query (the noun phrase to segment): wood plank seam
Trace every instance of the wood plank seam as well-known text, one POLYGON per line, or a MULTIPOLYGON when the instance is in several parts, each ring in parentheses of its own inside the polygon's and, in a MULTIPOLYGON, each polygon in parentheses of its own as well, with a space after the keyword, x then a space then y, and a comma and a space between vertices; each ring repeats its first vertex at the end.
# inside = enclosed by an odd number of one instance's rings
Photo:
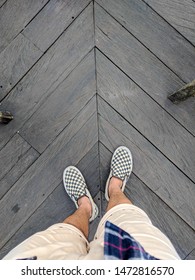
POLYGON ((23 36, 33 44, 44 56, 44 53, 33 41, 24 34, 25 33, 20 32, 23 36))
MULTIPOLYGON (((195 45, 186 37, 178 30, 167 20, 160 14, 151 6, 148 4, 147 0, 141 0, 147 5, 156 13, 162 18, 174 29, 186 40, 194 47, 195 47, 195 45)), ((195 0, 191 0, 194 2, 195 2, 195 0)))
MULTIPOLYGON (((88 56, 93 54, 94 50, 92 49, 87 53, 75 67, 66 77, 62 82, 60 82, 51 94, 49 94, 47 98, 49 99, 51 95, 55 96, 56 89, 63 83, 66 82, 66 81, 71 74, 71 73, 75 72, 73 71, 78 69, 76 68, 81 65, 83 63, 85 63, 85 59, 90 57, 88 56)), ((37 107, 37 109, 29 118, 20 129, 20 131, 22 131, 21 135, 23 135, 23 138, 28 142, 28 134, 27 136, 25 130, 29 128, 25 127, 28 126, 28 122, 32 121, 33 119, 33 115, 36 117, 37 112, 41 111, 41 107, 45 104, 44 99, 43 102, 40 102, 40 106, 37 107)), ((94 92, 90 91, 91 95, 89 99, 84 105, 82 103, 80 106, 75 115, 70 121, 63 125, 65 125, 62 130, 65 130, 68 125, 78 116, 83 109, 83 108, 89 104, 96 94, 94 90, 94 92)), ((51 142, 50 141, 48 138, 48 143, 49 143, 44 149, 40 149, 39 152, 42 153, 58 136, 61 132, 61 130, 59 130, 55 135, 55 136, 51 142)), ((34 141, 28 143, 34 148, 34 149, 38 150, 40 147, 36 149, 36 144, 35 146, 33 142, 34 141)), ((28 130, 27 131, 28 133, 28 130)))
MULTIPOLYGON (((184 83, 188 82, 183 79, 172 69, 162 60, 152 51, 139 39, 131 32, 122 24, 111 14, 103 7, 98 3, 96 2, 97 6, 98 5, 109 15, 119 24, 133 37, 140 43, 153 55, 164 65, 170 70, 184 83)), ((108 35, 104 32, 98 27, 101 31, 101 32, 105 33, 103 34, 108 37, 108 35)), ((178 32, 177 29, 176 32, 178 32)), ((155 10, 154 12, 156 13, 155 10)))
POLYGON ((166 113, 176 121, 189 133, 193 136, 195 136, 192 132, 188 129, 173 115, 167 110, 158 102, 150 95, 149 95, 147 91, 142 87, 131 77, 113 61, 100 49, 96 46, 95 48, 104 56, 114 65, 124 74, 132 81, 144 92, 155 102, 165 111, 166 111, 166 113))
MULTIPOLYGON (((12 91, 12 90, 16 88, 17 86, 22 80, 32 69, 41 59, 44 55, 43 51, 42 54, 38 59, 27 71, 17 82, 6 94, 1 100, 0 98, 0 106, 2 101, 3 102, 8 96, 12 91)), ((27 39, 32 43, 29 39, 25 37, 27 39)))
MULTIPOLYGON (((54 94, 55 90, 70 76, 75 70, 81 62, 85 60, 85 59, 90 53, 91 52, 93 51, 94 47, 91 47, 93 48, 89 50, 88 53, 85 54, 81 59, 68 74, 62 81, 58 84, 57 85, 52 91, 51 93, 47 95, 47 99, 48 98, 53 94, 54 94)), ((31 117, 36 114, 36 112, 45 102, 45 100, 42 100, 37 107, 35 112, 33 112, 33 114, 29 116, 29 118, 25 120, 25 123, 28 122, 31 117)), ((20 130, 24 125, 24 124, 18 129, 20 130)))
MULTIPOLYGON (((47 52, 58 40, 66 31, 76 20, 84 11, 84 10, 88 8, 93 1, 94 0, 91 0, 87 6, 77 15, 78 16, 74 18, 72 22, 71 20, 71 22, 58 36, 44 52, 43 52, 44 54, 47 53, 47 52)), ((26 36, 30 41, 31 39, 26 36)), ((50 1, 51 0, 47 1, 50 2, 50 1)))
MULTIPOLYGON (((41 59, 60 38, 73 23, 83 12, 91 3, 92 1, 78 14, 78 15, 65 29, 56 39, 44 52, 37 47, 36 44, 34 44, 32 40, 25 35, 23 33, 23 29, 20 33, 27 39, 37 48, 42 52, 42 55, 40 57, 32 66, 21 78, 7 93, 1 100, 0 98, 0 102, 3 102, 4 100, 15 87, 16 89, 16 87, 20 82, 31 70, 41 59)), ((17 37, 18 35, 17 33, 17 36, 14 37, 17 37)), ((49 2, 51 0, 47 1, 49 2)), ((12 39, 14 40, 16 38, 12 39)))
MULTIPOLYGON (((99 123, 98 106, 98 96, 97 79, 97 65, 96 58, 97 60, 96 53, 96 45, 95 47, 96 43, 95 44, 96 40, 95 33, 96 28, 95 19, 95 1, 93 1, 93 10, 94 26, 94 54, 95 70, 95 79, 96 95, 96 103, 97 117, 98 137, 98 143, 99 141, 99 123)), ((99 142, 98 144, 98 149, 99 165, 100 163, 100 151, 99 142)), ((101 176, 100 167, 99 170, 99 175, 100 187, 100 191, 101 189, 101 176)), ((100 208, 100 210, 100 215, 102 212, 100 208)), ((102 202, 102 200, 100 203, 101 206, 102 202)))
MULTIPOLYGON (((48 0, 38 12, 35 16, 34 14, 34 16, 24 27, 21 31, 21 32, 30 24, 41 11, 47 6, 50 1, 51 0, 48 0)), ((24 34, 23 33, 23 35, 24 35, 24 34)))
POLYGON ((190 253, 186 255, 184 259, 184 260, 188 258, 188 256, 192 255, 190 254, 194 252, 192 251, 195 251, 195 248, 194 248, 189 252, 190 253))
POLYGON ((3 6, 8 0, 5 0, 5 3, 4 1, 0 7, 1 9, 3 6))
MULTIPOLYGON (((94 97, 93 95, 87 102, 84 106, 84 107, 81 107, 79 111, 77 111, 76 115, 74 117, 63 129, 63 130, 58 133, 54 138, 50 144, 49 142, 49 144, 46 148, 41 154, 45 152, 53 143, 63 132, 64 134, 64 132, 66 129, 71 123, 73 121, 77 118, 78 118, 79 114, 81 114, 81 113, 86 106, 90 104, 92 101, 94 97)), ((28 145, 30 145, 36 150, 31 144, 28 145)), ((27 142, 25 139, 24 140, 27 142)))
POLYGON ((5 34, 7 38, 2 37, 3 40, 0 45, 0 52, 4 50, 6 46, 10 44, 21 32, 23 30, 24 26, 32 16, 36 15, 41 7, 47 0, 42 0, 41 2, 33 1, 27 1, 23 8, 20 1, 22 0, 14 1, 13 2, 18 2, 13 5, 12 4, 11 0, 7 0, 3 5, 0 10, 0 12, 4 17, 4 15, 7 16, 8 21, 3 22, 4 27, 1 31, 3 32, 3 37, 5 34), (17 16, 17 20, 16 24, 12 22, 9 18, 10 16, 14 17, 13 18, 17 16), (8 27, 5 33, 5 26, 8 27), (20 13, 20 12, 22 11, 23 12, 22 17, 20 13), (11 11, 11 16, 9 13, 9 16, 6 12, 10 13, 11 11), (2 14, 2 10, 6 13, 2 14), (8 9, 10 9, 9 12, 8 12, 8 9), (20 7, 19 9, 19 5, 20 3, 20 7), (24 8, 23 10, 21 9, 24 8))

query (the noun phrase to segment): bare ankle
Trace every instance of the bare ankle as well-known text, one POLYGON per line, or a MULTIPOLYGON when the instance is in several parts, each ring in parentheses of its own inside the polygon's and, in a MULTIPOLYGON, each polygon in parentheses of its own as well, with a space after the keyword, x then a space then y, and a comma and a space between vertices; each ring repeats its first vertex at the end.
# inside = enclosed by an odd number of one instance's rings
POLYGON ((112 193, 119 192, 121 191, 122 183, 123 183, 122 180, 116 177, 112 177, 110 180, 109 187, 109 197, 112 193))
POLYGON ((89 215, 89 217, 91 217, 92 211, 92 206, 88 197, 86 196, 84 196, 78 199, 78 204, 79 208, 82 208, 86 210, 89 215))

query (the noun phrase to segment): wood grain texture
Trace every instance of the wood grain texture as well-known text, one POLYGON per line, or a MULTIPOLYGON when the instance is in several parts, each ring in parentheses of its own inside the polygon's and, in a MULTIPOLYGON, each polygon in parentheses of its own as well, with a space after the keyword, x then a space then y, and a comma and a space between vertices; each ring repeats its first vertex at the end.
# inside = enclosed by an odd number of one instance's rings
MULTIPOLYGON (((0 251, 0 260, 12 249, 24 240, 36 232, 41 231, 54 224, 62 222, 65 218, 72 214, 75 210, 75 206, 67 194, 64 189, 62 181, 55 190, 47 197, 45 197, 45 200, 26 222, 6 244, 0 251)), ((84 176, 88 185, 88 187, 93 197, 96 196, 96 203, 100 205, 100 201, 98 198, 99 184, 99 165, 98 146, 97 142, 93 147, 80 161, 77 166, 84 176)), ((99 220, 97 217, 97 220, 90 224, 90 239, 93 239, 93 234, 96 229, 99 220)))
MULTIPOLYGON (((161 230, 171 241, 182 259, 186 257, 194 246, 195 232, 170 208, 153 192, 133 173, 132 173, 125 189, 125 194, 134 204, 142 209, 147 213, 151 220, 153 224, 161 230), (161 211, 157 211, 158 208, 161 211), (185 236, 185 238, 182 237, 185 236)), ((110 170, 110 162, 112 155, 110 151, 106 147, 100 143, 100 160, 101 164, 100 168, 101 174, 101 183, 104 187, 110 170)), ((103 199, 104 209, 108 205, 103 199)))
POLYGON ((35 0, 30 1, 20 0, 14 1, 16 0, 9 0, 1 7, 0 12, 0 52, 16 37, 31 20, 47 2, 49 0, 43 0, 39 1, 35 0))
MULTIPOLYGON (((0 160, 1 158, 0 165, 0 182, 10 171, 16 165, 17 165, 20 160, 28 151, 31 147, 22 137, 17 134, 16 133, 13 137, 7 144, 0 152, 0 160)), ((1 188, 0 191, 1 193, 1 188)))
POLYGON ((107 0, 97 0, 96 2, 98 3, 105 9, 130 32, 138 39, 151 51, 179 76, 188 83, 195 77, 195 48, 181 35, 147 5, 143 1, 139 0, 130 0, 132 1, 125 0, 121 1, 113 0, 105 1, 107 0))
POLYGON ((49 196, 61 181, 63 171, 66 166, 71 165, 76 165, 84 156, 97 142, 98 138, 97 131, 97 116, 94 114, 96 106, 95 97, 70 124, 55 140, 50 146, 27 171, 22 178, 18 180, 12 188, 12 192, 8 192, 1 201, 0 206, 0 221, 1 225, 0 240, 0 247, 2 247, 25 222, 40 205, 44 201, 44 197, 49 196))
POLYGON ((193 117, 188 112, 187 108, 176 106, 169 100, 167 100, 167 96, 183 86, 184 84, 180 79, 146 48, 127 31, 117 22, 103 10, 98 4, 95 5, 96 29, 96 44, 99 49, 143 89, 157 102, 166 110, 193 133, 195 134, 195 122, 193 117))
POLYGON ((39 154, 37 151, 32 148, 30 148, 27 152, 20 156, 17 162, 4 177, 0 180, 0 200, 6 193, 6 192, 10 190, 11 188, 16 182, 27 170, 35 161, 38 158, 39 154))
POLYGON ((80 161, 77 165, 77 167, 82 173, 85 179, 87 185, 92 196, 93 197, 97 196, 98 193, 100 189, 99 167, 99 146, 98 141, 93 147, 80 161))
POLYGON ((72 22, 79 14, 89 3, 92 0, 79 0, 81 1, 73 0, 65 0, 67 1, 61 0, 51 0, 24 30, 22 33, 30 39, 31 39, 33 43, 37 46, 43 51, 45 51, 72 22))
POLYGON ((4 5, 7 0, 0 0, 0 8, 4 5))
POLYGON ((100 98, 98 100, 98 105, 100 117, 99 118, 100 140, 109 150, 113 151, 118 145, 125 145, 131 149, 134 159, 134 174, 154 192, 172 209, 187 223, 194 229, 195 227, 195 212, 194 208, 195 202, 195 192, 194 183, 189 179, 149 142, 136 130, 129 124, 115 111, 100 98))
POLYGON ((195 260, 195 249, 191 251, 189 255, 184 259, 188 260, 195 260))
MULTIPOLYGON (((194 207, 195 203, 195 191, 193 182, 195 165, 193 160, 195 127, 195 98, 190 98, 175 106, 167 97, 182 87, 193 72, 194 47, 169 21, 147 4, 145 0, 130 1, 102 0, 59 0, 41 1, 7 0, 0 9, 0 80, 8 86, 7 95, 0 89, 3 97, 0 106, 0 111, 10 111, 15 117, 8 125, 0 125, 0 155, 4 154, 6 166, 0 165, 3 169, 0 176, 0 258, 18 243, 36 231, 41 230, 63 219, 75 209, 74 205, 65 194, 62 183, 62 174, 65 167, 75 165, 82 171, 92 194, 99 207, 99 216, 90 227, 90 239, 92 239, 98 224, 107 204, 103 192, 108 174, 111 154, 118 145, 124 144, 132 150, 134 161, 133 173, 126 190, 127 195, 150 215, 153 223, 169 236, 182 258, 193 258, 195 217, 194 207), (43 56, 31 63, 31 59, 40 47, 43 56), (17 65, 17 72, 12 70, 17 65), (17 136, 16 143, 11 144, 17 136), (16 150, 24 145, 24 149, 16 150), (94 60, 94 47, 96 55, 94 60)), ((181 4, 181 0, 172 0, 181 4)))
POLYGON ((193 44, 195 45, 195 2, 191 0, 175 0, 171 1, 167 0, 160 1, 150 0, 146 0, 144 1, 148 4, 163 17, 173 26, 184 36, 193 44))
POLYGON ((165 111, 152 99, 122 72, 105 57, 100 52, 96 51, 97 79, 97 86, 99 95, 105 100, 131 124, 167 157, 171 161, 183 171, 188 176, 195 182, 195 138, 187 131, 165 111))
POLYGON ((64 81, 62 81, 49 98, 46 99, 45 102, 33 115, 25 124, 20 131, 20 134, 37 150, 42 153, 45 149, 78 113, 96 93, 95 71, 94 54, 92 50, 70 74, 64 81))
POLYGON ((36 47, 26 38, 20 33, 0 54, 0 102, 6 95, 36 62, 43 53, 36 47))
POLYGON ((93 14, 93 6, 89 5, 84 11, 48 51, 18 84, 10 93, 8 97, 5 98, 0 108, 12 112, 15 118, 9 125, 0 128, 0 147, 6 143, 13 134, 15 132, 20 129, 23 125, 37 109, 46 99, 70 73, 94 46, 94 37, 93 14))

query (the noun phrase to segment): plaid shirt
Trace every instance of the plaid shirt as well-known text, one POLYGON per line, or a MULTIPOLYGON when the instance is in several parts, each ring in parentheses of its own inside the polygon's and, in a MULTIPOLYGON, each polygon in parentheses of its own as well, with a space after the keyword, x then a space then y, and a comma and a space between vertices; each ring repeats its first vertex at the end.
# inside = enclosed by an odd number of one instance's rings
POLYGON ((108 221, 107 221, 105 225, 104 246, 104 256, 106 260, 111 260, 109 259, 118 260, 158 260, 158 259, 152 256, 144 250, 144 248, 129 234, 120 228, 113 224, 108 221))

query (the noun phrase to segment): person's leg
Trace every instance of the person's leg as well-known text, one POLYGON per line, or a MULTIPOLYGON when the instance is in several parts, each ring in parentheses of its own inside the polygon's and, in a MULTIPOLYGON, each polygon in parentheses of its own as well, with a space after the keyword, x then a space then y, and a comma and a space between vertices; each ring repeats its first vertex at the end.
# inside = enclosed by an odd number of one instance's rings
POLYGON ((84 235, 87 239, 88 238, 89 228, 89 220, 91 216, 92 208, 91 204, 88 197, 86 196, 82 196, 84 197, 79 198, 78 203, 78 209, 71 215, 64 220, 64 223, 72 225, 79 229, 84 235))
POLYGON ((88 235, 89 229, 89 222, 93 221, 97 216, 98 214, 98 208, 96 204, 95 204, 91 195, 88 189, 84 178, 82 174, 77 168, 73 166, 69 166, 64 170, 63 177, 63 181, 65 189, 67 193, 73 202, 74 202, 77 209, 74 213, 65 219, 64 222, 65 224, 69 224, 75 227, 81 231, 87 239, 88 235))
POLYGON ((108 188, 109 200, 108 205, 106 211, 106 212, 115 206, 121 204, 132 204, 132 203, 126 196, 122 191, 121 186, 122 188, 122 180, 118 178, 114 177, 113 176, 110 180, 108 188))
POLYGON ((94 240, 90 244, 90 251, 85 257, 85 259, 104 259, 104 243, 105 225, 107 221, 117 226, 135 238, 143 247, 148 253, 160 259, 180 259, 170 241, 162 232, 152 225, 152 223, 147 214, 141 209, 132 204, 132 202, 127 198, 123 192, 125 188, 126 183, 130 176, 133 162, 131 153, 126 147, 122 146, 116 149, 112 157, 111 164, 110 173, 107 180, 105 190, 105 197, 108 202, 107 210, 105 214, 102 218, 97 229, 94 240))

